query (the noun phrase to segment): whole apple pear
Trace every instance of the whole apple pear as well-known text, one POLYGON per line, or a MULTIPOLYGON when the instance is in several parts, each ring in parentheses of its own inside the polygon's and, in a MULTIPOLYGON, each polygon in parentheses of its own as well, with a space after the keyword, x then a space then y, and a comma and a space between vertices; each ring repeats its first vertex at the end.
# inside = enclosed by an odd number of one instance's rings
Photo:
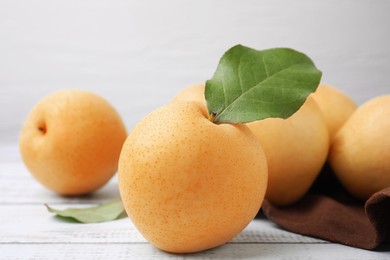
POLYGON ((157 247, 166 251, 178 253, 187 253, 200 251, 221 245, 230 240, 245 228, 256 215, 262 203, 265 193, 267 181, 267 163, 262 147, 250 130, 244 124, 215 124, 209 120, 206 106, 199 102, 172 102, 148 114, 132 131, 124 144, 119 161, 119 187, 124 206, 131 220, 144 237, 157 247))
POLYGON ((390 186, 390 139, 388 136, 390 128, 390 93, 370 99, 360 106, 355 111, 344 124, 337 133, 332 143, 329 158, 330 164, 334 171, 336 176, 349 193, 361 200, 366 200, 375 193, 390 186))
POLYGON ((74 89, 66 89, 51 94, 45 97, 35 105, 25 121, 19 137, 19 146, 22 158, 26 166, 36 180, 49 189, 63 195, 79 195, 92 192, 103 186, 116 172, 120 152, 127 135, 125 127, 118 113, 108 102, 99 96, 89 91, 74 89))

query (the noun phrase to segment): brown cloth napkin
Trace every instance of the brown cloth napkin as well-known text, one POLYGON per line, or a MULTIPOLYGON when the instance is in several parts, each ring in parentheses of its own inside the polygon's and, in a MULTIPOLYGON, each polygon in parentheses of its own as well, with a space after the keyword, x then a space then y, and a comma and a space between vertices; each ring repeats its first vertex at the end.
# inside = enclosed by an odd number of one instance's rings
POLYGON ((326 165, 308 193, 299 201, 295 204, 283 207, 278 207, 267 201, 263 202, 262 210, 266 217, 281 227, 289 231, 351 246, 366 249, 375 249, 385 241, 390 239, 390 187, 382 190, 374 194, 366 202, 355 199, 345 191, 336 178, 328 165, 326 165))

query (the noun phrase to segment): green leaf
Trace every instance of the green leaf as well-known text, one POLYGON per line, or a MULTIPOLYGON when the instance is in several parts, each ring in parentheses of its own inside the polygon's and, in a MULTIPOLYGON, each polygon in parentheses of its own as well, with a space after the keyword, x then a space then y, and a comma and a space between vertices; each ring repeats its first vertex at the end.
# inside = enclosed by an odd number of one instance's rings
POLYGON ((70 208, 62 210, 55 209, 45 204, 49 212, 56 213, 60 217, 68 219, 70 218, 78 222, 83 223, 95 223, 111 221, 117 219, 122 218, 127 216, 122 203, 120 199, 116 199, 97 206, 86 208, 70 208))
POLYGON ((245 123, 271 117, 287 118, 297 111, 305 101, 308 95, 316 90, 321 78, 322 73, 315 66, 311 59, 304 54, 288 48, 277 48, 264 50, 260 51, 240 45, 236 45, 227 51, 222 57, 215 73, 212 78, 206 82, 205 96, 210 117, 216 123, 245 123))

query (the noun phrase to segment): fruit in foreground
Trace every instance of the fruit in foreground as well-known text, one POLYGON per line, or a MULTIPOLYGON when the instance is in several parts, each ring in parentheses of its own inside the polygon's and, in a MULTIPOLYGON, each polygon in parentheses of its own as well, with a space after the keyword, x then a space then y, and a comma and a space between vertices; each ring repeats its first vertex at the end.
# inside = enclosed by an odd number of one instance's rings
POLYGON ((319 107, 324 117, 326 123, 328 127, 330 135, 330 140, 332 140, 336 133, 339 129, 351 115, 355 111, 357 107, 356 103, 348 96, 343 92, 336 88, 332 86, 322 83, 312 95, 319 107))
POLYGON ((230 240, 245 228, 256 215, 263 201, 267 180, 267 168, 265 156, 261 146, 249 129, 245 125, 215 124, 208 120, 208 114, 205 106, 198 102, 172 102, 154 111, 144 118, 132 131, 124 144, 119 161, 119 185, 122 201, 130 219, 147 240, 162 250, 178 253, 187 253, 199 251, 219 246, 230 240))
POLYGON ((288 205, 300 200, 309 189, 318 175, 327 157, 329 146, 329 133, 325 122, 316 102, 309 96, 305 103, 297 112, 287 119, 275 118, 269 118, 259 121, 248 123, 247 125, 254 133, 262 145, 267 158, 269 173, 269 178, 266 196, 267 199, 276 205, 288 205))
POLYGON ((338 132, 335 137, 331 147, 329 159, 332 167, 336 175, 345 188, 353 195, 358 198, 364 200, 368 199, 372 194, 382 189, 390 186, 390 140, 389 136, 390 126, 390 95, 384 95, 370 100, 359 107, 351 116, 338 132))
POLYGON ((85 90, 68 89, 52 93, 38 102, 28 116, 22 128, 19 139, 19 146, 23 161, 30 172, 44 186, 62 195, 79 195, 89 193, 96 190, 105 184, 116 172, 121 148, 127 136, 125 127, 120 117, 114 108, 105 100, 93 93, 85 90))

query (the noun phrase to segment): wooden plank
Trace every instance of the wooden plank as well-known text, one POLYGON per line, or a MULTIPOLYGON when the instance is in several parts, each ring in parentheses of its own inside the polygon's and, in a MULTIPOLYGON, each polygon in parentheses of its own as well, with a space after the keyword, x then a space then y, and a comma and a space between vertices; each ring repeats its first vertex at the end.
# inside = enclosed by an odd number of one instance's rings
POLYGON ((366 259, 389 259, 389 254, 386 252, 375 252, 357 249, 335 244, 231 244, 227 244, 217 248, 194 254, 182 255, 169 254, 159 250, 149 244, 145 243, 132 244, 128 243, 121 244, 0 244, 0 259, 84 259, 127 259, 221 259, 299 259, 342 260, 349 259, 353 260, 366 259))
MULTIPOLYGON (((59 196, 43 187, 33 179, 21 162, 14 147, 8 154, 6 149, 0 149, 0 189, 2 193, 0 200, 0 259, 183 259, 184 255, 174 255, 163 252, 150 245, 137 230, 128 218, 110 222, 97 224, 81 224, 61 221, 46 210, 43 203, 54 205, 58 208, 90 206, 119 196, 116 176, 100 190, 89 196, 71 198, 59 196)), ((390 245, 386 245, 381 251, 375 252, 367 251, 331 243, 321 240, 299 235, 282 230, 266 219, 255 219, 236 237, 224 246, 196 254, 185 255, 188 259, 236 259, 240 258, 257 259, 390 259, 390 245)))
POLYGON ((119 192, 116 174, 104 187, 93 193, 85 196, 67 197, 60 196, 44 187, 34 179, 21 162, 0 162, 0 189, 2 192, 2 196, 0 196, 0 204, 38 204, 49 203, 53 204, 64 203, 96 203, 120 197, 119 192))
MULTIPOLYGON (((0 208, 1 213, 0 216, 0 243, 47 243, 51 242, 60 243, 138 243, 146 241, 128 218, 113 221, 104 223, 88 224, 83 224, 66 222, 53 216, 53 214, 48 212, 43 205, 2 205, 0 208)), ((232 241, 232 243, 328 243, 324 241, 304 236, 285 231, 278 228, 272 223, 265 219, 255 219, 236 237, 232 241)), ((56 205, 60 208, 68 207, 70 205, 56 205)))

